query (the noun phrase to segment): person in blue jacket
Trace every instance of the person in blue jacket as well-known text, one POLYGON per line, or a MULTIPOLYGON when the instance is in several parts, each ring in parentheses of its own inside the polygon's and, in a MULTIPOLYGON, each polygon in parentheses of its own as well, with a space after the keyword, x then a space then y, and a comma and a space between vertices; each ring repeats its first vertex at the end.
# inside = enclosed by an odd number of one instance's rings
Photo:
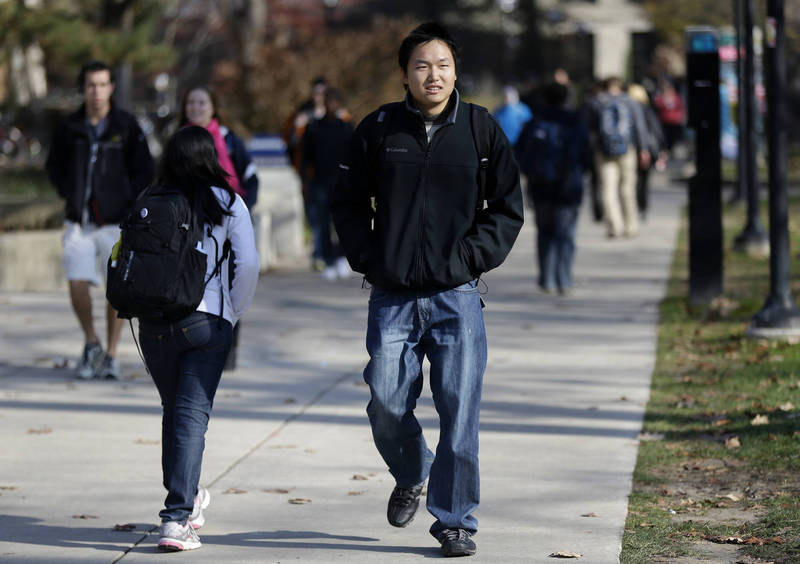
POLYGON ((504 103, 492 113, 500 125, 509 141, 513 146, 516 142, 523 127, 532 117, 532 113, 529 107, 524 103, 520 101, 519 94, 516 88, 510 85, 504 87, 504 103))

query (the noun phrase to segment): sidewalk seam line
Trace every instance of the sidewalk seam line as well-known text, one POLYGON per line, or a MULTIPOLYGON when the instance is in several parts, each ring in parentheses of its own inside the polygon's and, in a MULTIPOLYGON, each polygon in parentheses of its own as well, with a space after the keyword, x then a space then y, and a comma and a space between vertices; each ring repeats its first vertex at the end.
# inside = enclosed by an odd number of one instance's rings
POLYGON ((286 418, 280 425, 255 445, 248 450, 211 481, 207 483, 207 487, 212 487, 240 464, 252 454, 258 450, 271 439, 275 437, 291 423, 298 419, 317 403, 326 395, 346 380, 352 377, 352 373, 348 373, 341 376, 316 394, 311 400, 302 406, 300 410, 286 418))
MULTIPOLYGON (((276 436, 291 423, 299 418, 331 391, 353 375, 348 373, 341 376, 319 392, 308 402, 302 406, 300 410, 286 418, 279 426, 237 459, 215 478, 207 484, 207 487, 212 487, 253 453, 260 449, 263 445, 276 436)), ((111 564, 116 564, 121 561, 124 557, 145 540, 154 531, 159 528, 156 526, 151 529, 143 536, 126 550, 123 554, 111 562, 111 564)))
POLYGON ((135 542, 121 555, 112 561, 111 564, 115 564, 122 560, 125 556, 135 548, 147 538, 155 531, 158 529, 158 526, 155 526, 150 529, 140 539, 135 542))

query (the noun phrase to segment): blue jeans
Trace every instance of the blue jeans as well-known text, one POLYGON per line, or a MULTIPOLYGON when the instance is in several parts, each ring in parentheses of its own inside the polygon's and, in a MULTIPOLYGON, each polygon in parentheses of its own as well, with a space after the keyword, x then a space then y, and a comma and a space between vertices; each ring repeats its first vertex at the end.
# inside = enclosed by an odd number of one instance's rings
POLYGON ((572 287, 572 269, 575 249, 574 240, 575 231, 579 209, 578 206, 553 204, 545 201, 534 201, 535 218, 537 229, 537 253, 539 265, 539 286, 547 290, 565 290, 572 287))
POLYGON ((312 234, 313 252, 313 258, 322 260, 329 266, 335 263, 336 259, 342 254, 333 240, 330 207, 330 195, 334 188, 335 178, 333 183, 322 181, 312 181, 310 185, 309 198, 307 209, 307 213, 312 234))
POLYGON ((153 380, 158 390, 163 408, 162 429, 162 459, 163 483, 168 492, 164 508, 159 514, 162 520, 184 522, 191 514, 199 483, 204 445, 204 438, 215 395, 232 342, 232 326, 228 321, 204 312, 195 312, 181 321, 168 323, 140 320, 139 331, 142 352, 153 380))
POLYGON ((436 520, 429 530, 435 536, 445 528, 461 528, 473 533, 477 531, 477 520, 472 514, 479 504, 478 429, 483 374, 486 366, 487 350, 483 316, 476 280, 452 289, 440 291, 388 291, 373 286, 370 297, 366 343, 370 359, 364 371, 364 378, 372 393, 367 410, 376 446, 399 486, 407 488, 422 483, 428 478, 427 507, 436 520), (413 412, 423 385, 422 362, 426 355, 430 363, 430 384, 434 403, 440 419, 440 436, 435 456, 429 449, 422 434, 422 429, 413 412))

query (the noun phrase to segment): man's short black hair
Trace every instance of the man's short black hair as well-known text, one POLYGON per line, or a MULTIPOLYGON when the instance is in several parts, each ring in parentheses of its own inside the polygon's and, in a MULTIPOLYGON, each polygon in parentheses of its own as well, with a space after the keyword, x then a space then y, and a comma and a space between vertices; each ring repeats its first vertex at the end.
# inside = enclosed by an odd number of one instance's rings
POLYGON ((92 60, 83 65, 79 74, 77 83, 78 89, 82 91, 84 87, 86 75, 90 73, 107 70, 109 73, 111 83, 114 84, 115 80, 114 74, 112 70, 105 62, 97 60, 92 60))
POLYGON ((568 88, 564 85, 553 81, 544 88, 543 95, 544 100, 547 105, 553 107, 561 107, 566 103, 568 96, 568 88))
POLYGON ((434 40, 441 40, 447 45, 453 56, 456 72, 458 72, 460 64, 460 50, 458 45, 445 27, 439 23, 431 21, 423 23, 414 28, 407 37, 404 38, 400 46, 398 54, 398 62, 402 70, 406 72, 412 51, 419 45, 434 40))

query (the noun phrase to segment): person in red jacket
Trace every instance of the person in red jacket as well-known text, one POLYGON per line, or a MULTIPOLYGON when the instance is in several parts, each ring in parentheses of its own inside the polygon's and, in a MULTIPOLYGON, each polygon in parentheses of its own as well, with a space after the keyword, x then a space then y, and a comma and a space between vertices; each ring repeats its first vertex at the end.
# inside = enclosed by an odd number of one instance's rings
POLYGON ((659 81, 659 88, 653 99, 653 106, 656 111, 664 132, 666 142, 667 150, 671 152, 674 145, 682 139, 684 132, 685 110, 683 99, 670 80, 662 77, 659 81))

